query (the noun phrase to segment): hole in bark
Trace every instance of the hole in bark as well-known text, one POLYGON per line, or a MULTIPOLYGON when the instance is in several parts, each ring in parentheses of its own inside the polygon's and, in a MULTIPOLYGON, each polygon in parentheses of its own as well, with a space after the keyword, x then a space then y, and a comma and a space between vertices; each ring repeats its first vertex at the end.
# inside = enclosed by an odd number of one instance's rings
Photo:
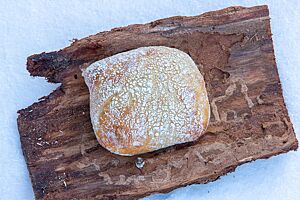
POLYGON ((221 69, 215 67, 211 69, 210 68, 209 75, 213 80, 216 80, 224 82, 229 79, 230 75, 229 73, 221 69))
POLYGON ((78 77, 76 73, 74 76, 74 79, 77 79, 78 77))
POLYGON ((230 111, 228 112, 227 113, 227 120, 234 120, 234 115, 235 113, 231 111, 230 111))

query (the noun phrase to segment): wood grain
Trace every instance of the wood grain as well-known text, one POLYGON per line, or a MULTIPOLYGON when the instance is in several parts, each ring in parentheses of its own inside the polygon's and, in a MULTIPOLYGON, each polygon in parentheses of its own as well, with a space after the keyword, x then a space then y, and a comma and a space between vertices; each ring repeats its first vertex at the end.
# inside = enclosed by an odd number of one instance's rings
POLYGON ((276 66, 271 35, 269 12, 266 5, 248 8, 232 7, 192 17, 175 17, 164 19, 141 25, 133 25, 104 32, 75 41, 68 47, 58 51, 33 55, 28 58, 27 68, 31 75, 46 77, 49 82, 62 83, 59 88, 33 105, 19 111, 18 124, 22 146, 30 174, 36 199, 135 199, 158 192, 166 192, 182 186, 194 183, 207 183, 233 170, 238 166, 244 163, 297 149, 298 143, 284 103, 281 86, 276 66), (177 48, 189 54, 198 66, 205 79, 212 111, 209 128, 205 134, 196 142, 175 146, 141 156, 145 159, 145 167, 140 171, 134 164, 135 157, 123 157, 112 154, 98 144, 93 133, 89 115, 89 94, 78 67, 85 67, 92 62, 112 55, 139 47, 152 45, 160 45, 177 48))

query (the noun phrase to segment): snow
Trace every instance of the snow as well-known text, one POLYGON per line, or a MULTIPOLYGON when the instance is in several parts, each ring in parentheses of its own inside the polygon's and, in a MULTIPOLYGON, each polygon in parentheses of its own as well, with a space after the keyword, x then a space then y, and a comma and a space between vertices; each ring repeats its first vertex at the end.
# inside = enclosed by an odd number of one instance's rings
MULTIPOLYGON (((272 32, 275 45, 275 52, 286 104, 298 138, 300 133, 300 82, 298 78, 300 74, 299 66, 300 62, 300 41, 297 37, 300 33, 300 27, 297 19, 300 17, 300 4, 297 0, 265 1, 261 0, 245 1, 240 0, 216 1, 194 1, 169 0, 161 1, 156 0, 116 1, 82 1, 78 0, 70 1, 65 0, 57 1, 38 0, 24 1, 0 0, 0 100, 0 196, 0 200, 30 200, 34 198, 29 176, 22 153, 16 121, 17 116, 16 111, 30 105, 40 97, 46 95, 58 86, 47 82, 42 78, 32 78, 26 70, 26 57, 32 54, 47 51, 52 51, 67 46, 73 38, 79 38, 116 27, 136 23, 144 23, 157 19, 177 15, 193 15, 234 5, 250 6, 262 4, 268 4, 270 9, 272 32)), ((241 166, 234 172, 222 177, 217 181, 204 185, 193 185, 181 188, 167 194, 152 195, 144 200, 169 199, 175 200, 188 199, 201 199, 212 200, 219 199, 228 200, 241 199, 245 200, 252 199, 263 200, 267 199, 278 200, 295 200, 300 199, 300 152, 291 152, 266 160, 260 160, 241 166)))

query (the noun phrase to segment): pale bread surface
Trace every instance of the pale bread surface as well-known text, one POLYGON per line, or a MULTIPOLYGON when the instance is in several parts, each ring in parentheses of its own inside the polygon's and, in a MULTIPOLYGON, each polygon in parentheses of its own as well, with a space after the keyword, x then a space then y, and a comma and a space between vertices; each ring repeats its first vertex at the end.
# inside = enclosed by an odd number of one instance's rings
POLYGON ((149 47, 143 47, 114 55, 93 63, 82 72, 90 92, 90 115, 94 131, 99 142, 103 147, 116 154, 129 156, 149 152, 177 144, 196 140, 202 135, 208 126, 210 114, 210 108, 204 80, 196 65, 189 55, 177 49, 160 46, 153 46, 149 47))

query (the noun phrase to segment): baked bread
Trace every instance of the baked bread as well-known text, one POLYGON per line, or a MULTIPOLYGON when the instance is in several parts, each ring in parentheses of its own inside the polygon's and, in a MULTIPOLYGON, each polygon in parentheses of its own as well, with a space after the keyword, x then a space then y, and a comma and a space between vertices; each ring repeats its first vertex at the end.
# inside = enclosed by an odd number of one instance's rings
POLYGON ((177 144, 196 140, 202 135, 208 126, 210 115, 210 109, 204 80, 200 72, 194 62, 187 54, 177 49, 160 46, 152 46, 150 47, 143 47, 114 55, 110 57, 95 62, 83 70, 83 76, 90 92, 90 115, 94 131, 99 142, 103 147, 116 154, 129 156, 149 152, 177 144))

